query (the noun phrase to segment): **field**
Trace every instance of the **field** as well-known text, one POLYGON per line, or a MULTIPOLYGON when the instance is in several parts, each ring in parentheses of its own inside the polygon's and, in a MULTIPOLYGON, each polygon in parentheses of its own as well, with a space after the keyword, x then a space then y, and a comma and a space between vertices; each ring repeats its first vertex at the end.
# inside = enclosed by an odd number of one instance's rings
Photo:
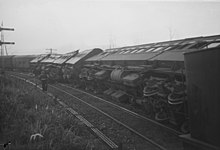
POLYGON ((65 111, 56 101, 56 100, 49 97, 46 94, 32 86, 31 86, 24 82, 12 79, 6 78, 1 77, 0 96, 0 144, 10 141, 10 149, 26 149, 30 150, 47 149, 57 150, 64 149, 84 150, 101 149, 106 149, 105 145, 104 145, 95 137, 90 133, 84 124, 79 121, 70 114, 65 111))

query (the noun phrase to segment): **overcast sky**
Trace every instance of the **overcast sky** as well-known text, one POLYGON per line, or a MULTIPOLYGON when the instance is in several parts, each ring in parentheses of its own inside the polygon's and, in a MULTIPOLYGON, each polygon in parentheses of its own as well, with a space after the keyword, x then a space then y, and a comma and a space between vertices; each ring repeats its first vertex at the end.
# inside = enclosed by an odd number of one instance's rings
POLYGON ((117 47, 162 41, 173 39, 190 38, 188 37, 215 35, 220 34, 220 1, 204 1, 200 0, 194 1, 156 1, 158 2, 144 0, 140 1, 118 1, 114 0, 96 1, 53 0, 0 0, 0 21, 3 21, 5 27, 11 27, 15 28, 15 32, 4 32, 5 37, 5 41, 13 41, 17 44, 7 46, 8 54, 35 54, 46 53, 46 49, 50 48, 57 49, 56 53, 64 53, 79 49, 82 50, 98 47, 104 49, 112 47, 117 47))

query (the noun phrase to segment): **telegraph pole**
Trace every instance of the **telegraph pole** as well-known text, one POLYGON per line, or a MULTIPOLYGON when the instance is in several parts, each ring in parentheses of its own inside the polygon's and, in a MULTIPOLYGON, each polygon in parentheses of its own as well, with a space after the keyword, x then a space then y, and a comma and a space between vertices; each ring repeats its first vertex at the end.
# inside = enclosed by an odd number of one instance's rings
POLYGON ((57 50, 55 49, 49 48, 51 49, 45 49, 50 51, 50 54, 52 54, 54 50, 55 51, 57 50))
MULTIPOLYGON (((3 21, 0 27, 1 37, 0 43, 1 49, 1 56, 4 56, 4 45, 9 44, 16 44, 13 42, 5 42, 4 40, 4 36, 3 32, 4 30, 9 31, 14 31, 14 29, 12 28, 4 28, 3 25, 3 21)), ((4 57, 2 57, 2 71, 4 71, 4 57)), ((7 55, 7 52, 6 53, 7 55)))

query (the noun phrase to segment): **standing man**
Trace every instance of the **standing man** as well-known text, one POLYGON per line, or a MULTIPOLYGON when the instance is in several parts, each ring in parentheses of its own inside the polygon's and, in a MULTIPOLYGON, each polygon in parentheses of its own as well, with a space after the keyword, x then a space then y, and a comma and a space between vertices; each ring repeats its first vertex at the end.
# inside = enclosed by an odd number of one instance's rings
POLYGON ((2 90, 4 88, 5 80, 5 73, 2 69, 0 76, 0 91, 2 87, 2 90))
POLYGON ((40 78, 42 85, 42 89, 43 91, 47 91, 48 83, 48 76, 45 71, 42 71, 39 78, 40 78))

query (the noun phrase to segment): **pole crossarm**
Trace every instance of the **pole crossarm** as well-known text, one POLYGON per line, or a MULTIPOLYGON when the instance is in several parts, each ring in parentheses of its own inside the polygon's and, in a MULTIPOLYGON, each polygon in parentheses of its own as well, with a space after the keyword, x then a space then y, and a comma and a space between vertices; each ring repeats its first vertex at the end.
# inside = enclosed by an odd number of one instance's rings
POLYGON ((2 30, 13 31, 15 30, 12 28, 4 28, 0 27, 0 33, 2 30))
POLYGON ((0 45, 7 44, 15 44, 15 42, 4 42, 0 41, 0 45))
POLYGON ((55 51, 58 49, 54 49, 50 48, 51 49, 45 49, 50 51, 50 54, 52 54, 54 50, 55 51))
MULTIPOLYGON (((0 27, 0 31, 1 35, 0 33, 1 37, 0 42, 1 52, 1 56, 4 56, 4 50, 5 50, 7 55, 7 49, 5 45, 5 49, 4 49, 4 45, 9 44, 15 44, 15 42, 6 42, 4 41, 4 37, 3 30, 10 31, 14 31, 14 29, 12 28, 3 28, 3 21, 0 27)), ((4 57, 3 57, 1 61, 2 70, 4 73, 5 66, 5 62, 4 57)))

